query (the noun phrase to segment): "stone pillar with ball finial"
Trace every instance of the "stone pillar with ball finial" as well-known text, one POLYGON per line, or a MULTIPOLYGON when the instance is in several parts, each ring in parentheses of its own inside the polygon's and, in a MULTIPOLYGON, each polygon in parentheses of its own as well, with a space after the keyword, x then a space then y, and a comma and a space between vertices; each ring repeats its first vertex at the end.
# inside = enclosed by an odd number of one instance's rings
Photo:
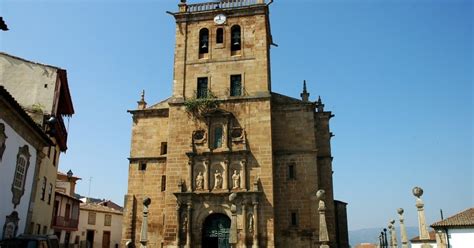
POLYGON ((392 225, 391 232, 391 236, 392 242, 391 242, 393 247, 398 247, 398 243, 397 238, 395 227, 395 221, 396 220, 392 219, 390 221, 391 227, 392 225))
POLYGON ((402 248, 408 248, 408 240, 406 228, 404 222, 404 216, 403 218, 404 209, 402 208, 398 208, 397 211, 398 215, 399 213, 400 228, 401 236, 402 248))
POLYGON ((316 196, 319 202, 318 208, 319 214, 319 236, 320 248, 329 248, 329 244, 328 246, 329 240, 328 231, 326 222, 325 213, 326 208, 324 200, 325 196, 325 191, 321 189, 317 191, 316 196))
POLYGON ((427 229, 426 224, 424 209, 424 204, 421 198, 420 198, 423 194, 423 189, 419 187, 414 187, 412 191, 413 194, 416 198, 416 205, 418 213, 419 234, 420 239, 422 242, 422 248, 431 248, 432 246, 428 244, 430 237, 429 239, 429 234, 427 229))
POLYGON ((393 232, 392 230, 393 226, 389 221, 388 227, 387 225, 390 237, 388 244, 388 247, 392 248, 393 246, 393 232))

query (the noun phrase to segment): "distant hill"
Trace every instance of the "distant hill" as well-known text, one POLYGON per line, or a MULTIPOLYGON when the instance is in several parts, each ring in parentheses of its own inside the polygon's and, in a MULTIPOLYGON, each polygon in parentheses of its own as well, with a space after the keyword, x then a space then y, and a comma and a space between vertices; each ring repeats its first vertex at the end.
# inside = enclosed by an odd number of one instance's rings
MULTIPOLYGON (((379 227, 381 228, 371 228, 349 231, 349 239, 351 247, 355 247, 355 245, 362 243, 372 243, 376 244, 380 243, 378 238, 383 227, 379 227)), ((418 227, 407 227, 407 232, 408 240, 409 240, 417 236, 418 236, 418 227)), ((396 227, 397 236, 397 240, 399 244, 401 243, 400 232, 398 224, 396 227)))

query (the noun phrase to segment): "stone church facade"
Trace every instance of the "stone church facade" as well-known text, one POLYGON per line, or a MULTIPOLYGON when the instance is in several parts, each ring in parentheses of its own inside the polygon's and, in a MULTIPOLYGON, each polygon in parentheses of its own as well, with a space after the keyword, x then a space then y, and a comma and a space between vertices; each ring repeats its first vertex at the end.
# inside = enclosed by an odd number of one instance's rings
POLYGON ((346 212, 346 203, 334 201, 332 181, 332 159, 331 155, 329 121, 333 115, 325 110, 321 100, 314 102, 308 101, 309 93, 304 89, 300 100, 272 92, 270 73, 270 47, 272 43, 269 16, 269 4, 261 0, 238 0, 191 4, 181 1, 178 12, 172 14, 176 20, 176 36, 173 91, 172 97, 148 107, 143 95, 136 110, 130 110, 133 119, 128 186, 125 202, 122 243, 140 246, 143 215, 143 199, 150 197, 146 243, 151 247, 318 247, 319 221, 316 191, 323 188, 326 192, 326 217, 331 247, 348 247, 346 212))

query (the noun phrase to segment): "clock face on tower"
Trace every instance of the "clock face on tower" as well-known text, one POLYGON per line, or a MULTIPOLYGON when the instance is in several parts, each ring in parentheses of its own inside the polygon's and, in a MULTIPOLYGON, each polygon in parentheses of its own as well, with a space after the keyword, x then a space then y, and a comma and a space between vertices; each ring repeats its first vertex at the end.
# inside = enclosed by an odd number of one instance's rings
POLYGON ((219 14, 214 17, 214 22, 219 25, 224 24, 226 21, 226 16, 223 14, 219 14))

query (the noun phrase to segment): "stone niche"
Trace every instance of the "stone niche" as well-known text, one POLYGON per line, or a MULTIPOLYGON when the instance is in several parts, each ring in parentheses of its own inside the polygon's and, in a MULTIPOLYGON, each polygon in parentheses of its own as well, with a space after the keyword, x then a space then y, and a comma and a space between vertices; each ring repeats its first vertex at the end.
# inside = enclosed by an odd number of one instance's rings
POLYGON ((192 191, 211 192, 246 191, 248 190, 248 174, 246 154, 237 154, 233 155, 225 154, 220 155, 206 156, 196 156, 192 158, 191 168, 192 172, 192 191))
POLYGON ((193 153, 197 154, 226 152, 231 151, 247 151, 245 130, 240 126, 238 122, 234 117, 232 113, 220 109, 216 109, 204 114, 205 120, 205 125, 194 130, 192 134, 192 141, 193 153))

